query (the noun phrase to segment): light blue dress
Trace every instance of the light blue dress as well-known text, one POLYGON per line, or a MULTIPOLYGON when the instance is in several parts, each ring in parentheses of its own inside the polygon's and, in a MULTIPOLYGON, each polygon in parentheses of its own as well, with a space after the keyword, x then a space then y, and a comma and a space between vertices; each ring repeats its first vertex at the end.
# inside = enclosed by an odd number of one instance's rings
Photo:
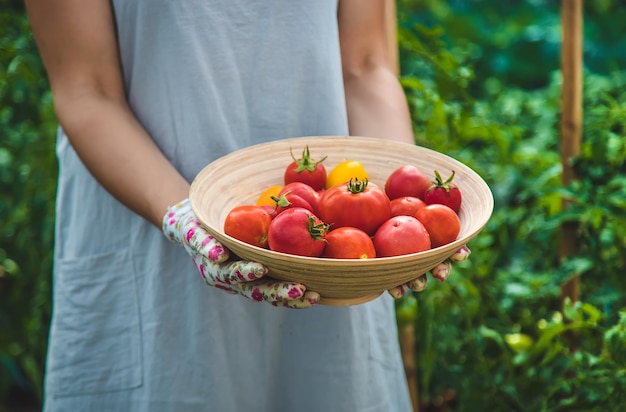
MULTIPOLYGON (((184 412, 203 411, 244 412, 253 411, 406 412, 411 410, 397 337, 393 300, 386 294, 367 304, 344 308, 320 306, 305 310, 291 310, 253 302, 206 286, 183 248, 168 241, 161 231, 127 209, 103 190, 86 170, 61 130, 57 146, 60 168, 54 278, 54 308, 47 365, 45 411, 81 411, 184 412)), ((132 110, 172 163, 190 180, 209 162, 229 152, 256 143, 295 136, 348 134, 336 21, 336 0, 274 0, 270 1, 218 0, 113 0, 125 81, 132 110)))

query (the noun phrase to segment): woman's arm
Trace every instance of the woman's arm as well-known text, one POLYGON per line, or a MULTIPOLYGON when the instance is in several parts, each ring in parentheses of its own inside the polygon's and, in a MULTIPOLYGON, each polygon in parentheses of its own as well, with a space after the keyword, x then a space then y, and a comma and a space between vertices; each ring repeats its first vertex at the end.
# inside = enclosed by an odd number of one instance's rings
POLYGON ((338 19, 343 70, 350 134, 355 135, 377 137, 402 141, 415 144, 409 111, 404 92, 391 67, 386 49, 385 30, 385 0, 339 0, 338 19))
POLYGON ((139 123, 127 104, 120 65, 113 13, 109 0, 26 0, 25 4, 34 35, 51 84, 57 117, 78 155, 95 178, 115 197, 129 208, 159 227, 168 206, 176 203, 188 196, 189 185, 167 160, 139 123))

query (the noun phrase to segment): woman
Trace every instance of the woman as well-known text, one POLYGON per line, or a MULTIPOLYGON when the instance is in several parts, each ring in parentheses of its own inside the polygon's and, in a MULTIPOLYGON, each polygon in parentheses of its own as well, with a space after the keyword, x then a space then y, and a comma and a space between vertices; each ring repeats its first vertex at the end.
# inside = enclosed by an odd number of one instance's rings
POLYGON ((263 280, 264 268, 252 262, 238 262, 236 268, 261 279, 242 283, 230 278, 234 269, 221 263, 228 253, 198 228, 186 201, 190 181, 209 162, 234 150, 270 140, 307 135, 366 135, 414 143, 405 96, 389 66, 385 50, 382 0, 277 0, 265 2, 238 0, 26 0, 27 11, 51 84, 60 127, 57 148, 60 167, 54 276, 54 309, 47 362, 45 411, 87 410, 92 411, 409 411, 410 406, 396 334, 393 299, 387 295, 364 305, 342 308, 315 305, 318 296, 301 285, 273 283, 263 280), (199 268, 209 286, 229 284, 232 292, 250 297, 251 286, 262 289, 269 304, 261 304, 203 284, 196 274, 199 268), (186 232, 200 231, 187 243, 186 232), (275 305, 309 309, 290 310, 275 305))

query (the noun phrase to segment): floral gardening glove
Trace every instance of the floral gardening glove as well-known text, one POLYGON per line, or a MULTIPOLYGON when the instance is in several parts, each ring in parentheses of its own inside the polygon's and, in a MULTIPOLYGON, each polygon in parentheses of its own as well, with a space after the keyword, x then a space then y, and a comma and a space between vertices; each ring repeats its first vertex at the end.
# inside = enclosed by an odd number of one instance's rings
MULTIPOLYGON (((470 250, 465 244, 447 260, 439 264, 430 271, 432 277, 442 282, 448 278, 451 270, 452 262, 460 262, 466 260, 472 252, 470 250)), ((428 281, 427 274, 424 274, 416 279, 388 290, 389 294, 395 298, 398 299, 404 296, 409 291, 421 292, 426 288, 428 281)))
POLYGON ((182 245, 189 254, 197 267, 202 277, 207 284, 233 294, 239 294, 257 302, 264 301, 276 306, 282 306, 292 308, 307 308, 317 303, 319 299, 319 294, 312 292, 308 292, 303 284, 275 281, 264 277, 267 273, 267 268, 259 263, 240 260, 229 260, 230 252, 203 228, 193 211, 188 198, 181 202, 169 208, 163 219, 162 228, 163 232, 172 242, 182 245))

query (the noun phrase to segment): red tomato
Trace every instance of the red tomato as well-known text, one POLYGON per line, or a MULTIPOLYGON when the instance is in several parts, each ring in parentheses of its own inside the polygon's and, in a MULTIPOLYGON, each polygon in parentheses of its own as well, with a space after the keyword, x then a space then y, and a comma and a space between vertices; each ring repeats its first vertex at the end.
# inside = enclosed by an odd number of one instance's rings
POLYGON ((458 215, 450 207, 440 204, 432 204, 424 207, 416 212, 415 217, 424 225, 430 236, 432 247, 438 247, 452 242, 457 239, 460 229, 460 221, 458 215))
POLYGON ((264 205, 262 205, 258 206, 262 208, 265 210, 269 213, 272 218, 275 217, 276 213, 276 209, 274 206, 264 205))
POLYGON ((431 245, 430 237, 424 225, 418 221, 415 217, 409 216, 394 216, 381 225, 374 235, 373 240, 377 255, 377 257, 387 257, 403 255, 425 251, 430 249, 431 245))
POLYGON ((280 191, 278 197, 288 193, 291 193, 299 196, 307 202, 311 206, 314 213, 317 213, 320 196, 317 191, 307 184, 300 182, 293 182, 285 185, 280 191))
POLYGON ((326 244, 325 237, 328 231, 328 225, 322 221, 309 210, 302 208, 291 208, 277 215, 271 222, 268 233, 268 240, 269 248, 274 251, 296 255, 314 257, 318 257, 322 254, 326 244))
POLYGON ((246 243, 263 248, 267 248, 268 242, 268 232, 272 218, 271 214, 261 206, 251 205, 236 206, 229 212, 225 220, 224 227, 225 234, 246 243))
POLYGON ((428 204, 443 204, 451 208, 458 214, 461 206, 462 198, 460 190, 455 183, 452 182, 455 172, 453 171, 450 177, 444 182, 439 173, 435 171, 436 180, 431 185, 424 194, 424 201, 428 204))
POLYGON ((353 179, 346 185, 333 186, 325 191, 320 199, 318 211, 320 218, 334 229, 346 226, 355 227, 364 231, 371 236, 381 224, 391 217, 391 208, 389 199, 382 189, 376 185, 366 180, 353 179))
POLYGON ((391 200, 405 196, 417 197, 418 198, 423 199, 424 193, 431 185, 431 180, 415 166, 411 165, 404 165, 394 170, 387 178, 384 189, 386 193, 391 200))
POLYGON ((278 197, 271 197, 275 202, 275 214, 277 215, 288 209, 295 207, 301 207, 314 212, 313 208, 309 203, 300 196, 291 192, 289 192, 278 197))
POLYGON ((326 182, 327 174, 326 168, 322 163, 326 158, 326 156, 318 161, 313 160, 310 155, 309 147, 307 145, 302 153, 301 158, 296 159, 291 150, 291 157, 293 158, 293 162, 288 165, 284 174, 284 181, 285 185, 294 182, 302 182, 310 186, 315 190, 319 190, 323 188, 326 182))
POLYGON ((390 201, 391 207, 391 212, 392 216, 406 215, 407 216, 414 216, 417 211, 427 205, 424 201, 419 198, 410 196, 403 196, 390 201))
POLYGON ((341 259, 357 259, 376 258, 376 253, 373 242, 369 235, 363 231, 359 229, 351 227, 340 227, 329 232, 326 237, 326 245, 322 256, 325 257, 341 259))

